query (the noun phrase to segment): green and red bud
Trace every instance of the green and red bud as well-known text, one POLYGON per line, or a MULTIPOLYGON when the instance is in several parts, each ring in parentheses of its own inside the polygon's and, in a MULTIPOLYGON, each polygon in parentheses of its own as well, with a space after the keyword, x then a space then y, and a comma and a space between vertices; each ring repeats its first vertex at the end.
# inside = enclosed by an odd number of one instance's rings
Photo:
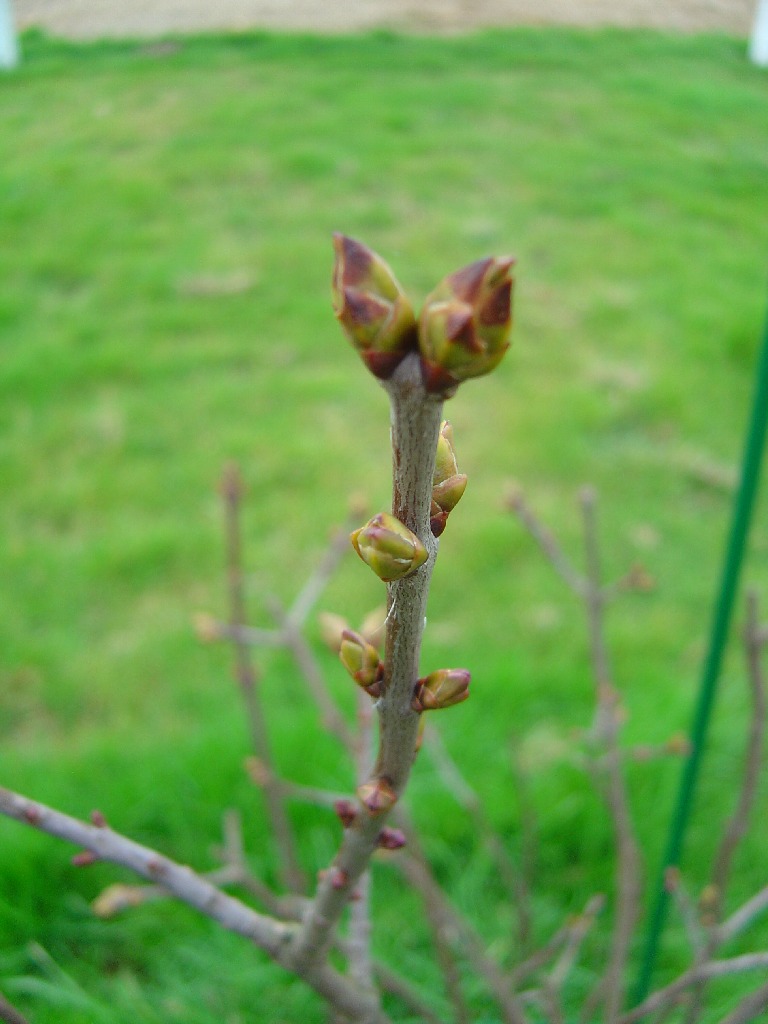
POLYGON ((377 779, 371 780, 358 787, 357 794, 361 802, 366 808, 370 814, 374 816, 390 810, 398 800, 390 781, 385 777, 377 779))
POLYGON ((386 262, 367 246, 337 232, 333 238, 336 257, 333 271, 332 292, 334 313, 347 336, 373 374, 380 379, 388 379, 406 353, 417 348, 417 326, 412 306, 386 262))
POLYGON ((441 425, 437 446, 430 515, 430 524, 433 535, 439 537, 445 528, 448 516, 462 497, 467 485, 467 475, 459 474, 453 444, 453 434, 451 424, 445 420, 441 425))
POLYGON ((445 278, 427 298, 419 322, 419 341, 425 386, 428 391, 450 397, 462 381, 488 373, 497 366, 508 348, 512 323, 511 300, 513 281, 511 271, 514 261, 509 257, 489 257, 469 265, 445 278))
POLYGON ((342 663, 354 681, 374 698, 381 695, 381 685, 384 675, 384 666, 380 659, 378 651, 375 647, 367 642, 361 635, 350 629, 345 629, 342 634, 342 638, 339 650, 339 656, 342 663))
POLYGON ((391 582, 402 579, 412 574, 427 561, 428 553, 425 547, 416 535, 395 517, 387 513, 380 513, 375 516, 363 527, 353 532, 350 539, 359 556, 376 574, 383 582, 391 582))
POLYGON ((411 707, 418 712, 446 708, 462 702, 469 697, 470 672, 464 669, 442 669, 431 673, 427 676, 419 679, 416 684, 411 707))

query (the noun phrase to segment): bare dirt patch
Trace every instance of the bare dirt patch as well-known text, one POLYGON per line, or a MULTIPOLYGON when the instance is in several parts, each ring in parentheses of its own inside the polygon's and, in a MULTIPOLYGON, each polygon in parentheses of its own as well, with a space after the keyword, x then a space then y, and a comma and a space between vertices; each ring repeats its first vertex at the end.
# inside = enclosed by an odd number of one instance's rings
POLYGON ((260 28, 331 33, 380 28, 419 32, 457 32, 492 26, 556 24, 579 26, 605 26, 640 27, 689 32, 724 32, 745 37, 749 33, 756 0, 554 0, 218 0, 16 0, 13 7, 18 28, 37 26, 57 35, 73 38, 120 37, 152 37, 166 33, 232 30, 237 31, 260 28))

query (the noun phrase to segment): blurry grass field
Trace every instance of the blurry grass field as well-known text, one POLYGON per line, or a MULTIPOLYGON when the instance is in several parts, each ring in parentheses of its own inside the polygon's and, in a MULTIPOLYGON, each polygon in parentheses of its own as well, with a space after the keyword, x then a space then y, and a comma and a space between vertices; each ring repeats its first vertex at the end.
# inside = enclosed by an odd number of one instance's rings
MULTIPOLYGON (((223 806, 241 807, 254 867, 271 880, 276 869, 259 798, 241 769, 249 745, 226 649, 199 647, 189 624, 196 609, 224 613, 223 551, 216 482, 226 460, 239 460, 250 489, 246 517, 252 619, 268 625, 264 594, 290 600, 356 491, 384 508, 389 488, 386 399, 343 340, 329 309, 330 233, 336 229, 362 238, 390 260, 407 289, 422 296, 447 272, 481 255, 512 251, 519 259, 515 345, 497 375, 465 386, 448 408, 469 488, 444 537, 431 600, 424 665, 463 664, 473 669, 473 699, 440 719, 447 744, 516 851, 520 816, 509 755, 517 750, 537 809, 537 910, 542 938, 593 892, 610 886, 610 829, 569 749, 570 737, 590 721, 591 687, 581 612, 502 505, 511 478, 578 557, 577 490, 586 481, 599 488, 607 575, 641 561, 656 581, 652 592, 627 597, 612 610, 608 630, 628 712, 627 742, 658 743, 688 726, 732 500, 765 305, 768 240, 768 76, 747 65, 739 40, 644 33, 521 30, 440 41, 379 35, 344 40, 261 36, 192 39, 161 45, 69 45, 28 35, 21 70, 0 80, 0 636, 0 781, 82 816, 98 806, 121 831, 203 869, 210 866, 223 806)), ((313 998, 237 940, 178 906, 154 904, 106 924, 90 917, 87 904, 119 871, 74 868, 63 844, 0 821, 0 979, 34 1022, 316 1022, 324 1018, 313 998)), ((422 758, 415 772, 411 803, 437 871, 501 956, 511 952, 511 913, 468 825, 422 758)), ((289 778, 331 788, 349 787, 348 766, 324 735, 285 655, 261 657, 276 757, 289 778)), ((747 716, 742 660, 735 645, 727 662, 697 818, 687 844, 691 884, 705 877, 717 821, 730 809, 747 716)), ((377 873, 378 951, 436 993, 440 985, 411 896, 384 866, 377 873)), ((632 793, 654 872, 680 765, 663 760, 632 767, 632 793)), ((374 580, 350 556, 322 604, 354 619, 381 599, 374 580)), ((321 811, 294 807, 306 869, 324 867, 337 839, 337 824, 321 811)), ((765 884, 765 822, 741 852, 733 897, 765 884)), ((768 598, 768 523, 762 498, 745 576, 768 598)), ((349 686, 329 655, 323 662, 342 701, 349 686)), ((475 1003, 491 1022, 491 1005, 478 990, 475 1003)))

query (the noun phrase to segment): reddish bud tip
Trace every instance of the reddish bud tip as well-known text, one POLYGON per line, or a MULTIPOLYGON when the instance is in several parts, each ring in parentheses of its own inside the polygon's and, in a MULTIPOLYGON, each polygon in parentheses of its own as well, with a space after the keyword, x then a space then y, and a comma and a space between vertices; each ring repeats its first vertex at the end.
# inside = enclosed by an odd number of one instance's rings
POLYGON ((410 303, 386 262, 361 242, 338 233, 333 236, 335 258, 332 286, 334 312, 345 333, 374 375, 381 379, 389 378, 406 353, 417 347, 417 329, 415 317, 410 303))
POLYGON ((93 825, 99 828, 103 828, 107 827, 107 821, 105 816, 99 809, 93 809, 90 814, 90 820, 93 825))
POLYGON ((362 784, 357 790, 357 794, 361 802, 372 816, 378 815, 390 810, 397 801, 397 796, 387 778, 383 777, 362 784))
POLYGON ((96 862, 98 858, 91 850, 84 850, 74 855, 71 859, 71 863, 76 867, 84 867, 89 866, 96 862))
POLYGON ((346 799, 336 800, 333 806, 336 814, 345 829, 350 827, 356 819, 358 812, 357 808, 353 801, 346 799))
POLYGON ((491 257, 471 264, 445 278, 426 300, 419 323, 419 347, 421 352, 424 384, 427 390, 449 398, 461 381, 488 373, 498 365, 508 347, 511 329, 512 259, 491 257))
POLYGON ((377 841, 378 848, 389 850, 396 850, 405 846, 407 841, 404 833, 400 830, 395 828, 385 827, 380 831, 377 841))
POLYGON ((414 690, 412 708, 418 712, 448 708, 469 698, 470 672, 464 669, 440 669, 418 680, 414 690))

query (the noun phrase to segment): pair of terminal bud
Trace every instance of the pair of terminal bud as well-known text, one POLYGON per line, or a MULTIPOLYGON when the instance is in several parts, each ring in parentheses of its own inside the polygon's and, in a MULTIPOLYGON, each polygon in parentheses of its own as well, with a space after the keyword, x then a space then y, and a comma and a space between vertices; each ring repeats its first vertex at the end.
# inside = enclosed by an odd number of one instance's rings
MULTIPOLYGON (((362 635, 351 629, 347 628, 342 631, 339 649, 340 660, 355 683, 373 698, 381 697, 385 670, 377 648, 362 635)), ((439 669, 420 679, 415 682, 411 707, 415 712, 444 709, 464 701, 469 695, 470 674, 466 669, 439 669)))
MULTIPOLYGON (((428 557, 427 549, 415 533, 390 513, 378 513, 362 527, 351 534, 351 541, 360 558, 385 582, 392 582, 409 577, 424 564, 428 557)), ((463 495, 467 484, 467 475, 458 473, 451 424, 445 420, 441 425, 437 446, 430 510, 430 527, 433 535, 438 538, 444 530, 449 515, 463 495)))
POLYGON ((405 356, 412 351, 419 353, 425 390, 439 396, 449 398, 464 380, 489 373, 498 365, 508 348, 512 323, 511 308, 513 258, 507 257, 490 257, 475 262, 447 276, 429 295, 417 320, 411 303, 386 262, 366 245, 337 233, 334 237, 335 259, 332 288, 334 312, 346 334, 372 373, 381 380, 388 379, 405 356))

